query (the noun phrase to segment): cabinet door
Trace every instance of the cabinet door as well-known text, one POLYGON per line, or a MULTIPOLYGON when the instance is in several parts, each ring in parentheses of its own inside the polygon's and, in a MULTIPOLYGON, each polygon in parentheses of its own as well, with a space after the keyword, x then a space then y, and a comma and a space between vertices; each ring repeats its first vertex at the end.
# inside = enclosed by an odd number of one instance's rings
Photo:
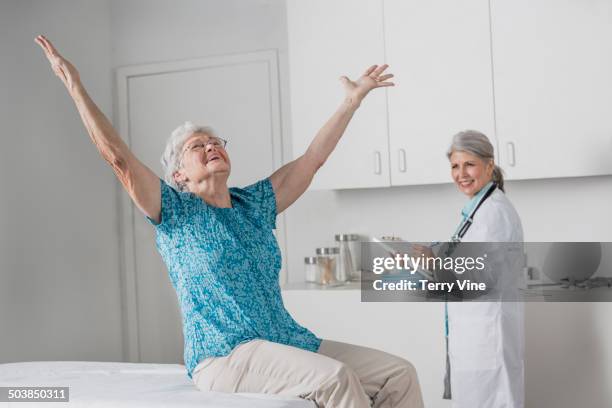
POLYGON ((384 6, 387 59, 397 76, 397 88, 389 92, 389 116, 391 179, 393 185, 425 184, 451 182, 450 169, 446 155, 452 136, 460 130, 474 129, 485 133, 495 146, 494 118, 490 46, 489 8, 487 0, 385 0, 384 6))
MULTIPOLYGON (((384 63, 382 0, 287 0, 293 150, 295 158, 303 154, 317 132, 335 111, 344 99, 344 90, 338 78, 343 74, 354 80, 370 65, 384 63)), ((366 99, 358 109, 336 149, 314 179, 312 188, 329 189, 389 186, 388 138, 385 89, 375 89, 366 99)))
POLYGON ((558 2, 553 0, 491 0, 493 58, 495 85, 497 127, 501 153, 501 163, 510 179, 521 179, 612 174, 612 2, 592 0, 558 2))

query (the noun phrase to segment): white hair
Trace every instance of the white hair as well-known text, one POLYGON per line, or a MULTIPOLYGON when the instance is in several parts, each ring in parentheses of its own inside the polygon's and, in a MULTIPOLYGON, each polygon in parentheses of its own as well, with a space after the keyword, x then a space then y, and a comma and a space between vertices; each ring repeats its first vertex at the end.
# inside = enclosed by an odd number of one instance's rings
POLYGON ((216 133, 211 127, 195 125, 191 122, 187 121, 174 130, 168 140, 163 154, 161 160, 165 182, 179 191, 184 191, 186 185, 178 185, 174 178, 174 173, 180 169, 181 153, 185 143, 194 133, 204 133, 212 137, 216 137, 216 133))
MULTIPOLYGON (((447 156, 449 160, 453 152, 458 151, 462 151, 470 153, 477 156, 481 159, 487 161, 494 161, 494 148, 487 136, 480 132, 475 130, 464 130, 454 135, 450 146, 447 152, 447 156)), ((504 190, 504 180, 502 168, 494 164, 493 176, 493 180, 503 192, 504 190)))

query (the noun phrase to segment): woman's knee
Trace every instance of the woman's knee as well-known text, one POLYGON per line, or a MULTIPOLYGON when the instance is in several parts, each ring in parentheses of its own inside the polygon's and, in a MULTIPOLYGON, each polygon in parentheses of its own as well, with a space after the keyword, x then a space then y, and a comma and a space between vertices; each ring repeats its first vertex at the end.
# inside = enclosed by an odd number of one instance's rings
POLYGON ((330 384, 343 386, 347 386, 355 382, 359 383, 359 379, 356 373, 346 364, 342 362, 337 361, 332 367, 328 377, 330 384))
POLYGON ((413 381, 418 379, 418 375, 415 366, 410 362, 402 358, 398 358, 397 365, 398 371, 398 375, 407 379, 413 381))

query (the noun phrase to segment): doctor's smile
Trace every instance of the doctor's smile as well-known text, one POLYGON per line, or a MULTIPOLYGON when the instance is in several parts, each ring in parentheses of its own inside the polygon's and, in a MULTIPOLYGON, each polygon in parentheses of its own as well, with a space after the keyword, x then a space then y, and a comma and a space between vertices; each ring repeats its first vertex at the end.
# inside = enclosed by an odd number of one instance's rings
POLYGON ((452 153, 450 158, 452 177, 454 181, 462 193, 472 197, 483 188, 486 183, 491 179, 494 168, 492 162, 486 162, 477 156, 471 153, 463 151, 457 151, 452 153))

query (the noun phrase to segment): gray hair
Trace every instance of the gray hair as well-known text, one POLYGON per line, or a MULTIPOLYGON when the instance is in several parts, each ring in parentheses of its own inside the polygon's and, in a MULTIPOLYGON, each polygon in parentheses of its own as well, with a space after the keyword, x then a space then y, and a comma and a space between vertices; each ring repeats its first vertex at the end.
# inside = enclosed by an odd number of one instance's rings
POLYGON ((204 133, 212 137, 216 137, 216 133, 211 127, 195 125, 191 122, 187 121, 174 130, 168 140, 163 154, 161 160, 165 182, 169 185, 180 191, 184 191, 185 185, 178 185, 174 179, 174 173, 180 169, 181 163, 181 155, 184 144, 194 133, 204 133))
MULTIPOLYGON (((458 151, 463 151, 473 154, 486 161, 494 161, 494 148, 487 136, 480 132, 473 130, 464 130, 454 135, 450 146, 447 152, 447 156, 449 160, 453 152, 458 151)), ((493 174, 492 176, 493 180, 497 185, 500 190, 504 191, 504 180, 502 168, 494 164, 493 174)))

